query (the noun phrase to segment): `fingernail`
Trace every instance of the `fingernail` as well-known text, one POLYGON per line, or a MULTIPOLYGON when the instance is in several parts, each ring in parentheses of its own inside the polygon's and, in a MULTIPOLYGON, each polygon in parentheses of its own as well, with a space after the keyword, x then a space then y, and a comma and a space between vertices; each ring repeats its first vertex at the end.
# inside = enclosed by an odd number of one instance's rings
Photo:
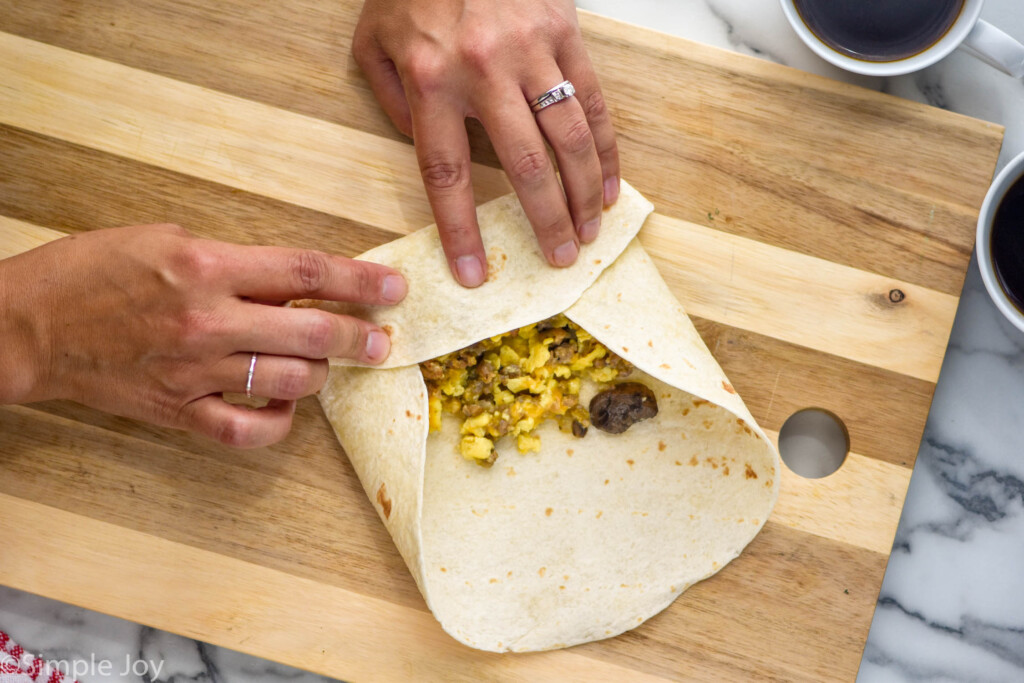
POLYGON ((462 285, 468 287, 476 287, 480 285, 484 282, 485 274, 480 259, 474 255, 464 255, 456 258, 456 268, 459 280, 462 285))
POLYGON ((595 240, 598 234, 601 222, 600 217, 598 217, 587 222, 582 225, 579 230, 579 235, 581 242, 589 244, 595 240))
POLYGON ((382 331, 374 330, 367 335, 366 352, 367 359, 373 362, 378 362, 384 360, 388 355, 390 348, 390 339, 387 334, 382 331))
POLYGON ((619 179, 615 176, 610 176, 604 180, 603 186, 604 202, 605 206, 609 206, 617 200, 619 193, 619 179))
POLYGON ((396 303, 402 300, 407 292, 407 285, 404 277, 397 275, 387 275, 383 280, 381 296, 384 302, 391 303, 396 303))
POLYGON ((579 249, 575 241, 569 241, 556 248, 553 252, 553 260, 555 265, 565 267, 573 264, 578 256, 579 249))

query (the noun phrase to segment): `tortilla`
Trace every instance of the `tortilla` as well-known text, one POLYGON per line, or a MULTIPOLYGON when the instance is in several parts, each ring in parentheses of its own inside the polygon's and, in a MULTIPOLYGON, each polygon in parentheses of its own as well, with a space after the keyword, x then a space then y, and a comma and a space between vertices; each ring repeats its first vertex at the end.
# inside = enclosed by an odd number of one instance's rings
POLYGON ((434 226, 366 252, 361 258, 398 267, 409 280, 409 296, 398 307, 355 310, 391 331, 392 354, 382 368, 355 367, 334 361, 319 399, 340 441, 435 617, 449 634, 470 647, 493 651, 531 651, 564 647, 621 634, 661 611, 689 586, 716 573, 743 550, 763 526, 778 496, 778 455, 725 376, 635 236, 654 207, 624 182, 618 202, 604 214, 600 239, 584 248, 576 265, 556 270, 545 262, 517 200, 511 195, 478 207, 478 216, 491 267, 487 283, 475 290, 462 289, 450 276, 434 226), (480 467, 458 455, 458 421, 446 418, 442 431, 428 434, 427 391, 417 363, 561 312, 637 368, 629 380, 644 382, 658 396, 659 414, 618 435, 592 430, 582 439, 563 432, 550 420, 538 428, 542 452, 522 455, 508 439, 498 441, 499 459, 491 469, 480 467))

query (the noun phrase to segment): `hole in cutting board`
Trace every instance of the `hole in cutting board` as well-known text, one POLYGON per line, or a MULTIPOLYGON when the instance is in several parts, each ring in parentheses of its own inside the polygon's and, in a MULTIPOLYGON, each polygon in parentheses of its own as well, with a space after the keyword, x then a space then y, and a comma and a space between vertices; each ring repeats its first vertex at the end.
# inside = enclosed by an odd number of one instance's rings
POLYGON ((793 472, 806 478, 821 478, 832 474, 841 467, 850 449, 849 435, 845 425, 839 417, 829 411, 818 408, 808 408, 797 411, 786 420, 779 432, 779 449, 782 460, 793 472))

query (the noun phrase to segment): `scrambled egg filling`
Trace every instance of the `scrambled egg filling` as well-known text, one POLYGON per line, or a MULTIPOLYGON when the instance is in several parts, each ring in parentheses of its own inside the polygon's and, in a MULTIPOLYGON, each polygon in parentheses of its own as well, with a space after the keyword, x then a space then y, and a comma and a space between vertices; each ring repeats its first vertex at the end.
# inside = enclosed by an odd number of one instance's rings
POLYGON ((429 424, 431 432, 440 430, 443 413, 462 417, 460 451, 464 458, 489 467, 498 457, 493 444, 504 435, 514 439, 521 454, 540 450, 540 438, 531 433, 546 419, 555 419, 562 430, 583 438, 590 426, 590 414, 578 400, 583 378, 602 384, 630 375, 633 367, 561 314, 547 320, 483 340, 466 348, 419 364, 428 388, 429 424))

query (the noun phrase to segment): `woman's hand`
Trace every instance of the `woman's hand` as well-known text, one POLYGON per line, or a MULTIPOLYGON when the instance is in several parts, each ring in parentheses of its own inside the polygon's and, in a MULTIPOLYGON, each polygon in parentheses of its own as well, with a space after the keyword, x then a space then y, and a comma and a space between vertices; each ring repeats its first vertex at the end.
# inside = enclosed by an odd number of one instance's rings
POLYGON ((406 295, 405 278, 388 267, 307 250, 242 246, 196 238, 174 225, 155 225, 103 230, 71 236, 0 262, 0 348, 0 404, 66 398, 116 414, 201 433, 232 446, 257 447, 281 440, 290 429, 295 400, 317 392, 327 377, 329 357, 345 357, 376 364, 387 357, 391 343, 386 333, 365 321, 310 308, 285 308, 279 304, 294 298, 315 298, 375 304, 395 304, 406 295), (252 380, 252 395, 271 399, 265 408, 253 409, 224 402, 222 392, 245 392, 252 352, 259 353, 252 380))
POLYGON ((475 117, 482 122, 533 226, 544 254, 552 265, 566 266, 576 262, 580 243, 592 242, 598 234, 602 207, 614 203, 618 195, 619 170, 615 136, 596 77, 582 41, 574 4, 569 0, 366 0, 354 37, 353 52, 387 114, 401 131, 413 137, 422 174, 451 270, 463 286, 476 287, 485 280, 487 264, 476 218, 470 171, 470 152, 464 118, 475 117), (577 94, 533 114, 529 103, 563 80, 572 81, 577 94), (546 151, 545 138, 554 150, 564 187, 564 193, 546 151))

